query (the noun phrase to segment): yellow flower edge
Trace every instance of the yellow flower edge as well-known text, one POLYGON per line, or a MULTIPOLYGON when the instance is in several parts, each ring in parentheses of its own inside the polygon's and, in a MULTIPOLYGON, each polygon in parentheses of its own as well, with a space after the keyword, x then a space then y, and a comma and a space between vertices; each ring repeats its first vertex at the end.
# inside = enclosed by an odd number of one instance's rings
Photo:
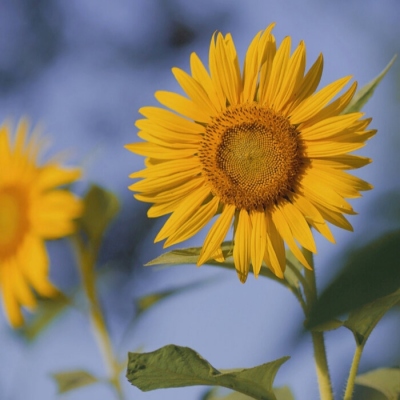
POLYGON ((44 241, 51 239, 58 239, 71 234, 75 231, 74 219, 80 217, 83 207, 82 201, 67 189, 58 187, 76 181, 81 175, 81 169, 62 167, 55 158, 40 165, 39 158, 43 143, 36 131, 28 136, 28 121, 21 118, 14 136, 8 123, 0 126, 0 287, 4 308, 10 324, 14 327, 20 327, 24 321, 21 306, 33 311, 37 303, 35 292, 44 297, 51 297, 57 294, 57 290, 49 280, 49 260, 44 241))
POLYGON ((187 96, 165 91, 157 91, 155 97, 164 107, 143 107, 139 111, 145 118, 137 121, 138 135, 144 141, 125 145, 128 150, 145 157, 145 169, 131 174, 130 178, 141 178, 129 187, 137 200, 152 203, 147 215, 152 218, 171 214, 155 239, 155 242, 166 239, 164 247, 179 243, 195 235, 217 215, 205 239, 198 261, 199 266, 211 259, 221 259, 221 244, 233 227, 233 258, 240 282, 246 282, 251 265, 256 278, 264 261, 276 276, 282 278, 286 266, 285 243, 305 268, 311 268, 301 251, 300 246, 317 253, 311 227, 333 243, 334 239, 327 222, 350 231, 352 227, 344 215, 356 213, 346 200, 362 196, 359 192, 373 188, 370 184, 349 174, 346 170, 357 169, 371 162, 369 158, 349 154, 363 147, 377 131, 368 128, 371 119, 364 119, 361 112, 342 114, 356 90, 356 82, 338 97, 352 77, 344 77, 317 91, 323 68, 323 56, 319 56, 309 70, 305 72, 306 48, 302 40, 291 54, 291 38, 286 36, 278 48, 271 26, 258 33, 249 45, 241 72, 236 50, 231 35, 214 34, 210 43, 208 71, 195 52, 190 55, 190 75, 177 67, 171 71, 187 96))

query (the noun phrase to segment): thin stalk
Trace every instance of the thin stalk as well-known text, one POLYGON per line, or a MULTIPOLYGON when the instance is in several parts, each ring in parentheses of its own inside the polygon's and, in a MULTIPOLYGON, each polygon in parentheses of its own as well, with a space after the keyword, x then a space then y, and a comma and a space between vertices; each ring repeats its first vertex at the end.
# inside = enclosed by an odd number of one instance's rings
POLYGON ((109 334, 97 293, 96 287, 95 268, 96 252, 85 248, 80 240, 77 237, 74 243, 76 246, 78 255, 79 269, 81 275, 83 288, 89 304, 89 316, 95 337, 108 372, 110 384, 114 387, 118 400, 123 400, 124 396, 122 390, 119 377, 120 373, 120 369, 117 357, 114 354, 112 343, 109 334))
POLYGON ((363 350, 364 345, 357 345, 354 355, 348 379, 344 397, 344 400, 351 400, 353 395, 355 380, 357 373, 361 357, 363 350))
MULTIPOLYGON (((311 331, 312 339, 313 343, 315 363, 320 395, 320 400, 334 400, 333 392, 327 359, 323 332, 311 331)), ((317 291, 313 254, 306 249, 303 249, 303 253, 312 268, 312 270, 305 269, 305 278, 308 283, 309 293, 305 292, 307 300, 307 314, 311 310, 313 305, 317 299, 317 291)))

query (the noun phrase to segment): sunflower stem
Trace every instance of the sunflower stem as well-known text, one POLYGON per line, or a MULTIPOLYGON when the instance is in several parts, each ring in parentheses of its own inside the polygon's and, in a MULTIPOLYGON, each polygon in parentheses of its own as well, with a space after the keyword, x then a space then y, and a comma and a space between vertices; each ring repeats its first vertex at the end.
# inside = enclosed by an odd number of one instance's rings
POLYGON ((112 344, 99 300, 96 288, 95 267, 97 252, 93 249, 85 247, 80 239, 76 237, 74 243, 77 249, 79 268, 82 280, 82 284, 89 306, 89 317, 97 343, 101 353, 109 375, 108 381, 113 386, 118 400, 123 400, 124 396, 122 390, 119 377, 121 371, 118 360, 114 353, 112 344))
POLYGON ((357 374, 360 361, 364 346, 365 345, 357 345, 353 358, 353 359, 348 379, 344 397, 344 400, 351 400, 353 395, 355 380, 357 374))
MULTIPOLYGON (((320 400, 332 400, 334 399, 330 375, 328 365, 325 344, 323 332, 311 331, 316 369, 320 395, 320 400)), ((307 299, 307 315, 309 313, 317 299, 317 290, 313 255, 311 252, 303 248, 303 253, 312 268, 312 270, 305 269, 305 278, 308 283, 309 291, 305 292, 307 299)))

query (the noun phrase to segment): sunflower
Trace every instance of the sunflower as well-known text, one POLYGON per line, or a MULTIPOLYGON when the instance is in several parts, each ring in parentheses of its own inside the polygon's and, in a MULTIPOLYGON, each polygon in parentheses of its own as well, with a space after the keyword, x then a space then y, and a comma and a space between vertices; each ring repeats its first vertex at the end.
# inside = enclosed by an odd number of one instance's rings
POLYGON ((217 216, 205 239, 197 264, 201 265, 211 259, 222 259, 221 244, 233 226, 233 255, 235 267, 241 282, 245 282, 251 265, 256 278, 263 263, 278 277, 282 278, 286 263, 285 244, 306 268, 311 268, 301 251, 301 247, 317 253, 311 227, 333 243, 334 239, 327 222, 347 230, 353 229, 343 214, 356 214, 346 199, 361 197, 360 191, 372 189, 370 184, 345 172, 368 164, 371 160, 364 157, 348 154, 362 147, 376 131, 367 129, 371 119, 362 119, 363 113, 342 114, 357 89, 354 82, 343 94, 337 96, 352 78, 344 77, 317 91, 323 68, 323 56, 319 56, 309 70, 305 73, 306 55, 305 43, 301 41, 291 55, 291 37, 286 37, 278 48, 271 32, 275 24, 271 24, 268 28, 255 36, 246 53, 242 73, 231 35, 214 34, 209 48, 209 72, 195 53, 190 54, 191 75, 175 67, 171 71, 187 96, 165 91, 156 91, 155 98, 169 110, 157 107, 145 107, 138 110, 145 118, 137 121, 138 136, 146 142, 127 144, 127 149, 146 158, 145 169, 131 174, 130 178, 144 178, 129 186, 138 200, 153 203, 148 212, 150 218, 172 213, 156 237, 155 242, 166 239, 164 247, 184 241, 198 232, 217 216))
POLYGON ((33 288, 40 296, 51 297, 58 292, 48 279, 48 271, 49 263, 44 240, 49 239, 57 239, 72 233, 75 228, 72 220, 80 215, 83 204, 68 189, 57 189, 58 186, 73 183, 80 175, 80 169, 64 169, 53 159, 39 166, 38 157, 43 143, 35 133, 27 139, 28 123, 22 119, 17 128, 14 141, 12 140, 9 126, 5 124, 0 127, 0 285, 5 311, 12 326, 17 327, 23 323, 22 306, 32 310, 36 305, 36 298, 33 293, 33 288))

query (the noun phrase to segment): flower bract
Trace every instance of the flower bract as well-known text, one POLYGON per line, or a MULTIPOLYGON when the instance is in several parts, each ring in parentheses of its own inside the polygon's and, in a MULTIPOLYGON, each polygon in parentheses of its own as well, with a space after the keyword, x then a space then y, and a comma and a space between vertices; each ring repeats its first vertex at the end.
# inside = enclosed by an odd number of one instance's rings
POLYGON ((43 143, 36 131, 28 137, 28 124, 26 120, 21 120, 14 136, 8 124, 0 126, 0 287, 5 311, 11 325, 18 328, 23 322, 22 306, 34 310, 37 300, 34 291, 41 296, 50 297, 57 294, 57 290, 50 282, 48 276, 49 262, 44 240, 61 238, 75 231, 74 220, 81 214, 82 202, 67 189, 56 188, 62 185, 69 184, 78 179, 81 173, 79 169, 68 169, 63 167, 54 159, 39 165, 39 158, 43 143))
POLYGON ((256 277, 264 263, 277 276, 282 278, 286 263, 285 250, 286 245, 306 268, 310 267, 300 247, 317 252, 311 227, 334 243, 329 223, 348 230, 353 229, 344 215, 356 214, 347 199, 359 197, 361 191, 371 189, 371 185, 346 171, 367 165, 371 159, 349 154, 361 148, 376 131, 367 128, 372 119, 364 119, 361 112, 343 113, 356 91, 356 82, 343 91, 352 77, 341 78, 317 91, 323 68, 322 54, 306 72, 306 48, 302 41, 291 53, 291 37, 286 37, 277 47, 272 25, 258 33, 249 46, 241 69, 232 36, 215 33, 210 43, 208 70, 194 52, 190 59, 190 74, 174 67, 172 72, 186 95, 163 91, 156 92, 156 99, 165 107, 142 107, 139 112, 145 117, 136 122, 142 142, 126 145, 130 151, 146 157, 145 169, 131 174, 130 178, 142 178, 130 186, 138 200, 152 203, 147 216, 156 217, 171 214, 157 236, 156 241, 165 240, 166 247, 189 239, 212 221, 198 260, 198 266, 212 259, 221 260, 221 244, 232 231, 233 238, 233 257, 240 281, 245 282, 251 266, 256 277))

